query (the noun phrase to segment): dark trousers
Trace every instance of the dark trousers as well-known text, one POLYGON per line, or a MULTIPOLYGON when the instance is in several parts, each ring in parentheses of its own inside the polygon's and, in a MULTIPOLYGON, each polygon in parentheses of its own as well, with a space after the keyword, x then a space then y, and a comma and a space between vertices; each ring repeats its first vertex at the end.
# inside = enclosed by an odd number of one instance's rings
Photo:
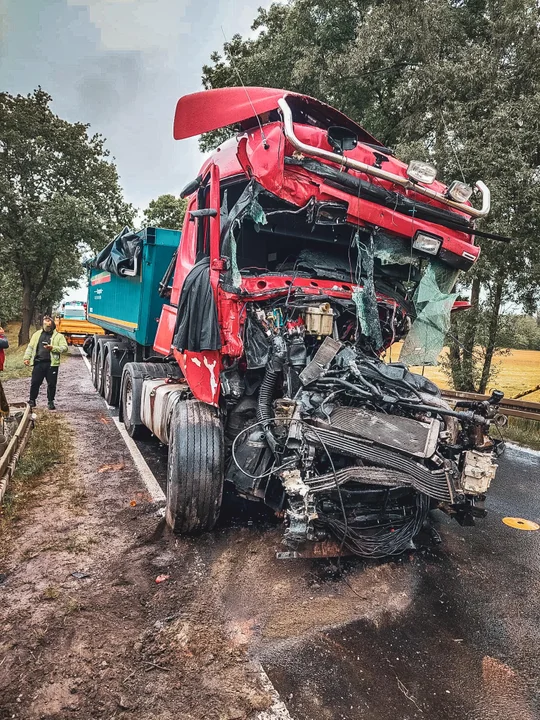
POLYGON ((45 378, 47 383, 47 398, 49 402, 53 402, 55 397, 59 367, 51 367, 50 362, 35 362, 32 372, 30 390, 30 402, 35 403, 41 386, 45 378))

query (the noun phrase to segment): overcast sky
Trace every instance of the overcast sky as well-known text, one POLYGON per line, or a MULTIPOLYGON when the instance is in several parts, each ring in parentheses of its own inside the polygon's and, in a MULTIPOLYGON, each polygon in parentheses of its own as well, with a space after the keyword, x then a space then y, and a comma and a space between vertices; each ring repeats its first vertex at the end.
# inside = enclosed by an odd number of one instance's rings
POLYGON ((176 101, 181 95, 201 90, 201 70, 213 51, 223 47, 223 31, 228 39, 236 32, 246 36, 259 6, 269 6, 270 0, 0 0, 2 15, 0 46, 0 88, 6 92, 27 94, 39 85, 53 96, 53 110, 66 120, 87 122, 107 139, 107 147, 115 158, 126 199, 140 208, 145 208, 150 200, 164 193, 178 194, 182 187, 197 174, 201 161, 196 140, 173 141, 172 124, 176 101))

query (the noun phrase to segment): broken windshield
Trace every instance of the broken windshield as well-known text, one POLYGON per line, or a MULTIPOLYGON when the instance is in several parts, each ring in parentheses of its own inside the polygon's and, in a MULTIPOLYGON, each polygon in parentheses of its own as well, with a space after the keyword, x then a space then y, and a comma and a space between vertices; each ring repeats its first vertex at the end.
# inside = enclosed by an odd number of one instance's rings
POLYGON ((357 334, 377 354, 408 331, 402 321, 403 311, 412 323, 412 328, 402 352, 401 360, 410 365, 436 364, 449 323, 451 309, 456 295, 451 292, 459 273, 438 260, 422 255, 412 247, 412 241, 382 232, 359 227, 347 222, 347 209, 345 204, 312 201, 302 208, 290 205, 265 190, 255 180, 230 185, 222 191, 222 216, 221 252, 229 261, 223 280, 224 287, 232 292, 241 290, 242 278, 269 275, 298 278, 317 278, 350 283, 352 290, 351 304, 356 316, 357 334), (398 305, 402 313, 396 313, 398 305))

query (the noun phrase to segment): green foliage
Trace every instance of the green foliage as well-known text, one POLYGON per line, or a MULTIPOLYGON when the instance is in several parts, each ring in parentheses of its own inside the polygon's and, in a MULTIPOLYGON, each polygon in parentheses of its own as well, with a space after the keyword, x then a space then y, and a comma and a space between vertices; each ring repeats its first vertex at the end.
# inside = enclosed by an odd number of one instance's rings
POLYGON ((540 325, 537 319, 533 317, 525 315, 513 315, 507 314, 500 317, 498 337, 498 344, 500 347, 530 350, 540 350, 540 325))
POLYGON ((20 319, 21 309, 20 284, 17 276, 11 267, 0 267, 0 326, 5 325, 10 321, 20 319))
MULTIPOLYGON (((292 0, 261 9, 252 27, 259 35, 246 40, 235 35, 202 71, 205 88, 239 85, 239 75, 245 85, 280 87, 312 95, 342 110, 395 150, 401 159, 427 159, 436 165, 444 182, 465 178, 470 184, 482 179, 492 191, 492 213, 478 227, 516 238, 509 244, 483 239, 481 259, 463 285, 477 277, 475 293, 486 305, 487 316, 472 312, 452 358, 456 376, 466 376, 468 385, 476 385, 470 358, 485 327, 487 331, 484 359, 480 368, 479 385, 487 383, 496 346, 500 310, 508 300, 526 303, 528 312, 534 311, 540 295, 540 117, 540 49, 537 0, 425 0, 419 3, 390 0, 292 0)), ((214 133, 201 139, 201 147, 206 150, 218 139, 214 133)))
MULTIPOLYGON (((511 442, 537 450, 540 450, 540 422, 533 420, 524 420, 520 418, 509 417, 507 426, 502 429, 502 434, 505 439, 511 442)), ((495 437, 500 436, 494 427, 490 433, 495 437)))
POLYGON ((164 194, 154 200, 150 201, 148 208, 144 212, 144 225, 150 226, 181 230, 187 206, 187 200, 170 194, 164 194))
POLYGON ((89 135, 87 124, 66 122, 50 110, 51 96, 39 89, 27 96, 0 93, 0 265, 20 281, 22 325, 19 343, 28 341, 28 329, 35 310, 43 296, 58 300, 62 290, 82 275, 80 259, 82 252, 99 249, 125 224, 130 224, 134 215, 133 208, 124 202, 114 164, 110 161, 101 135, 89 135))

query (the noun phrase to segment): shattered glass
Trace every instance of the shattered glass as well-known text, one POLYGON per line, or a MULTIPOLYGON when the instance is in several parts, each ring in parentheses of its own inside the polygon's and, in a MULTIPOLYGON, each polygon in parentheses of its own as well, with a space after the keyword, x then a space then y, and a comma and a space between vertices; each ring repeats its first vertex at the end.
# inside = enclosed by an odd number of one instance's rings
POLYGON ((373 236, 373 253, 374 257, 380 260, 382 265, 398 264, 401 265, 419 265, 419 259, 413 256, 411 248, 404 245, 404 241, 400 238, 390 236, 378 233, 373 236))
POLYGON ((459 271, 447 268, 442 263, 434 261, 428 265, 415 293, 413 301, 416 312, 416 317, 402 347, 399 360, 408 366, 435 365, 444 345, 445 336, 450 326, 450 313, 455 300, 458 294, 449 292, 454 287, 459 271))
POLYGON ((352 298, 356 306, 357 316, 361 331, 364 336, 370 339, 375 350, 378 350, 383 347, 383 342, 373 275, 374 270, 373 247, 373 235, 369 240, 369 247, 360 241, 358 233, 355 237, 355 242, 358 252, 356 275, 356 286, 353 291, 352 298))
POLYGON ((222 231, 221 238, 223 254, 230 259, 230 281, 234 287, 239 287, 241 282, 241 275, 237 260, 237 234, 245 217, 251 218, 255 224, 255 228, 267 224, 267 219, 263 209, 257 198, 264 188, 252 179, 246 187, 238 200, 231 209, 226 219, 222 221, 222 231))

